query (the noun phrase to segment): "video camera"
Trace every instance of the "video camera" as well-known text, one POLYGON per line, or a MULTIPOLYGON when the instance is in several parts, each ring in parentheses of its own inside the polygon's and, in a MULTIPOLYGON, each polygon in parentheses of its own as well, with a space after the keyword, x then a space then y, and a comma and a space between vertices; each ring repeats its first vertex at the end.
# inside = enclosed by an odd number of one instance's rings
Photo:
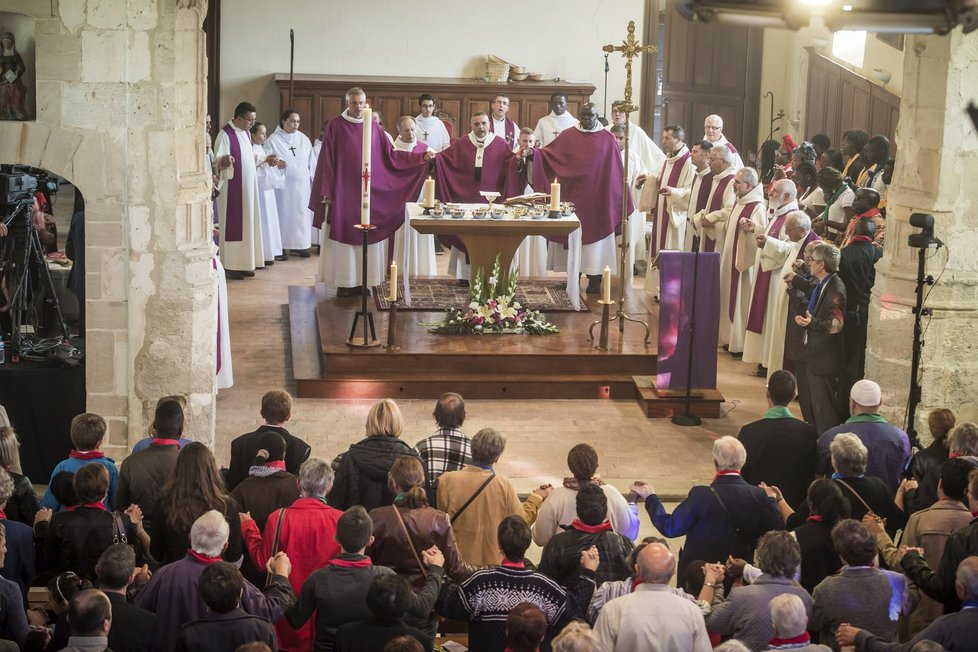
POLYGON ((31 199, 39 192, 47 196, 57 193, 59 188, 58 180, 44 170, 24 165, 5 164, 0 166, 0 219, 7 218, 9 213, 16 212, 20 206, 31 199))

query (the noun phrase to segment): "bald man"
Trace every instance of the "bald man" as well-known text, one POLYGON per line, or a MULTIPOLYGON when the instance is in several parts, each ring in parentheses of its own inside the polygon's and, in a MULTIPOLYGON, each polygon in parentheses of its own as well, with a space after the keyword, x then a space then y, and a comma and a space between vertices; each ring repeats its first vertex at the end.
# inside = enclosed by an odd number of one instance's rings
POLYGON ((721 145, 726 145, 733 155, 734 159, 733 164, 735 168, 739 169, 744 167, 744 163, 736 148, 728 141, 723 133, 724 124, 722 118, 718 115, 708 115, 704 122, 704 139, 708 141, 715 147, 721 145))
POLYGON ((768 238, 784 241, 788 239, 785 229, 788 215, 798 210, 797 189, 793 181, 786 179, 781 179, 773 183, 768 199, 768 225, 764 233, 764 241, 760 239, 761 232, 755 233, 756 250, 755 257, 755 270, 746 327, 743 362, 757 365, 756 375, 766 378, 768 369, 772 364, 781 369, 782 361, 768 361, 766 355, 769 345, 769 337, 773 331, 770 320, 778 317, 774 310, 781 296, 785 294, 779 276, 774 276, 774 272, 780 270, 784 261, 778 258, 762 256, 762 248, 768 238))
POLYGON ((669 584, 675 572, 676 560, 667 547, 659 542, 647 545, 639 554, 635 566, 636 576, 640 581, 633 592, 606 603, 599 613, 594 629, 600 642, 598 648, 605 651, 662 650, 687 650, 695 652, 707 652, 712 649, 702 616, 694 603, 677 595, 670 590, 669 584))

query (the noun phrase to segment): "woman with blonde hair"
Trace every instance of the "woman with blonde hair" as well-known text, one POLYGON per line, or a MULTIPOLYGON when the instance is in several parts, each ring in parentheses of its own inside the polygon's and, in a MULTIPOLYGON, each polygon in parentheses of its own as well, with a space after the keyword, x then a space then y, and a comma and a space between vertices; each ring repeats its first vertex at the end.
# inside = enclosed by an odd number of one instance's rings
POLYGON ((3 511, 6 519, 21 522, 33 527, 38 505, 37 499, 31 480, 21 473, 19 450, 20 444, 14 429, 8 426, 0 426, 0 464, 9 474, 14 484, 14 489, 3 511))
POLYGON ((338 458, 335 481, 329 496, 330 503, 338 509, 344 510, 354 505, 361 505, 369 511, 392 503, 395 496, 388 484, 388 476, 393 463, 399 458, 405 456, 413 457, 420 462, 420 457, 416 450, 400 439, 403 429, 403 419, 397 404, 391 399, 385 399, 373 405, 369 413, 366 424, 366 437, 352 446, 338 458))

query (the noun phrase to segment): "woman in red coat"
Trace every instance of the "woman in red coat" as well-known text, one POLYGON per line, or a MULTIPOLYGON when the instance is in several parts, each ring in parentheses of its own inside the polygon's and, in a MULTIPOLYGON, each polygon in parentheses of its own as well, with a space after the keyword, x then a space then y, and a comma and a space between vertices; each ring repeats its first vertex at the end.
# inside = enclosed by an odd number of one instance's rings
MULTIPOLYGON (((318 458, 310 458, 300 467, 299 478, 300 498, 286 508, 274 511, 269 515, 262 535, 253 519, 241 514, 241 531, 249 556, 257 568, 264 568, 267 560, 279 551, 286 552, 292 562, 292 570, 289 579, 297 596, 301 590, 302 585, 312 572, 321 568, 341 551, 334 538, 337 521, 343 512, 328 505, 325 497, 332 487, 334 475, 329 462, 318 458)), ((280 650, 284 652, 305 652, 312 649, 313 635, 311 620, 298 630, 293 629, 283 617, 275 626, 280 650)))

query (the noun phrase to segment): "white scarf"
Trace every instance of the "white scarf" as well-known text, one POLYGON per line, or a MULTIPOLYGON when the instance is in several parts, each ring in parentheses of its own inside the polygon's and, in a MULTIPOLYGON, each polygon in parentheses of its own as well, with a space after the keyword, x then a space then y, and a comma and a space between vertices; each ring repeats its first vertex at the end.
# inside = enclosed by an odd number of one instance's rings
POLYGON ((349 109, 345 109, 341 115, 341 117, 349 122, 359 124, 363 124, 362 112, 360 118, 354 118, 349 115, 349 109))
POLYGON ((417 139, 409 143, 404 141, 398 136, 394 142, 394 148, 400 151, 412 152, 417 146, 419 142, 417 139))
POLYGON ((478 139, 475 137, 474 133, 470 131, 468 137, 471 143, 476 147, 475 164, 475 176, 476 180, 481 179, 481 170, 483 166, 483 161, 485 149, 495 138, 496 134, 490 131, 487 134, 484 140, 480 143, 478 139))
POLYGON ((578 130, 583 133, 595 133, 599 131, 605 130, 604 126, 599 122, 596 121, 595 126, 590 129, 585 129, 581 127, 579 122, 573 126, 578 130))

